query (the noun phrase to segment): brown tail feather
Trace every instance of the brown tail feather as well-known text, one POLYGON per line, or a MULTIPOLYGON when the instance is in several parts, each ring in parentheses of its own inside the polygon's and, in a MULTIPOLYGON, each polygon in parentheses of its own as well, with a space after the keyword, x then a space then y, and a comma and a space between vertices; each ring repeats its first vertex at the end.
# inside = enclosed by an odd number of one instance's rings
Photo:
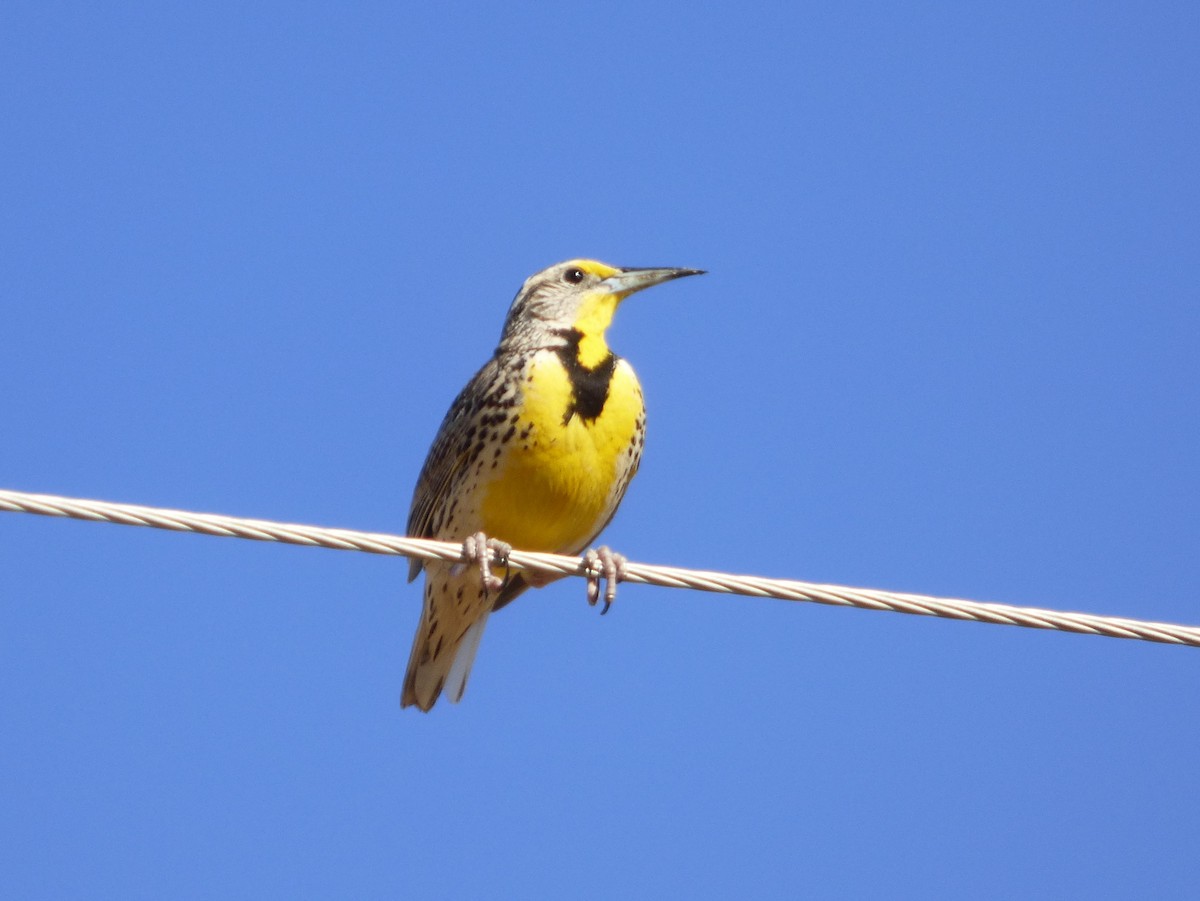
POLYGON ((453 567, 435 565, 427 567, 422 615, 415 635, 401 695, 401 707, 416 706, 424 711, 430 711, 444 690, 454 702, 461 698, 490 605, 483 593, 478 570, 469 567, 462 571, 461 564, 453 567))

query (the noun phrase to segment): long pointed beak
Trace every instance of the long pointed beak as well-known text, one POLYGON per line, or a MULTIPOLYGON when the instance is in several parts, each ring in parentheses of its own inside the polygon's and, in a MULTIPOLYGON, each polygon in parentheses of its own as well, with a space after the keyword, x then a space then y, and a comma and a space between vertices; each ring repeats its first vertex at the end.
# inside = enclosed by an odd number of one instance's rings
POLYGON ((677 268, 626 268, 600 282, 613 293, 622 299, 634 293, 661 283, 683 277, 704 274, 704 270, 677 268))

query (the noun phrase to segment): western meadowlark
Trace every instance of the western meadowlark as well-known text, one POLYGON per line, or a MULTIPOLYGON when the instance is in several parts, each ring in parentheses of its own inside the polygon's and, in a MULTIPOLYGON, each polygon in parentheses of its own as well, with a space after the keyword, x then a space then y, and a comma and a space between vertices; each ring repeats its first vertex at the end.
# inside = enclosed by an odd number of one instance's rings
MULTIPOLYGON (((500 567, 503 578, 488 569, 492 550, 502 559, 510 547, 574 555, 586 548, 610 521, 640 463, 646 414, 641 389, 632 367, 609 349, 604 336, 621 301, 639 290, 701 271, 675 268, 620 269, 592 260, 571 260, 546 269, 527 279, 511 304, 496 352, 457 397, 443 421, 423 467, 414 492, 407 529, 412 536, 461 541, 474 564, 412 561, 409 580, 426 570, 423 608, 403 686, 402 705, 430 709, 444 689, 454 702, 461 698, 488 616, 530 587, 548 581, 500 567)), ((622 560, 606 548, 588 555, 607 575, 610 600, 622 560)), ((589 601, 596 602, 596 590, 590 586, 589 601)))

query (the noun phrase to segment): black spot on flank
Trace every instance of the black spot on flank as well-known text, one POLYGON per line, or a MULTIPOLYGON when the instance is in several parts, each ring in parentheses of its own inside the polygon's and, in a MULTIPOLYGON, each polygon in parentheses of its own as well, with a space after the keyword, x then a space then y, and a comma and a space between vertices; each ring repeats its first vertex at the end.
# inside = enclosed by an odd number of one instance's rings
POLYGON ((518 423, 520 419, 520 413, 514 413, 509 421, 514 425, 518 423))
POLYGON ((515 424, 510 426, 501 439, 502 443, 508 443, 514 436, 516 432, 516 428, 515 424))

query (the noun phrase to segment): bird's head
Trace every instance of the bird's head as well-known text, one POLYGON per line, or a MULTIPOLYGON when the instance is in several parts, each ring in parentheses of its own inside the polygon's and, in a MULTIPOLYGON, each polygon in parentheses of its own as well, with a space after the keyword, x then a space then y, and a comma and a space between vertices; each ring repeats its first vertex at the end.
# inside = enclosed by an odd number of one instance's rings
POLYGON ((549 267, 528 278, 516 296, 506 319, 500 347, 545 347, 573 338, 579 341, 581 363, 589 367, 597 364, 609 353, 603 337, 620 302, 636 292, 670 280, 692 275, 703 274, 702 270, 678 268, 618 268, 594 260, 574 259, 549 267))

